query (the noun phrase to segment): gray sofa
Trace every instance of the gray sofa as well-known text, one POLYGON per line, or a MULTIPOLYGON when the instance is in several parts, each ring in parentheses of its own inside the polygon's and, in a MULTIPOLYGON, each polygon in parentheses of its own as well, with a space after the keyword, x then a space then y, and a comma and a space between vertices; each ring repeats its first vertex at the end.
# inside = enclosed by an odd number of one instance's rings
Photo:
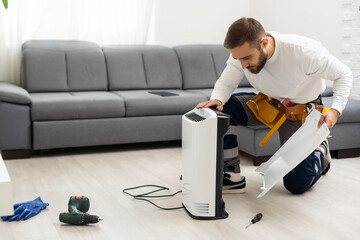
MULTIPOLYGON (((215 82, 225 67, 229 52, 220 45, 191 45, 174 47, 135 45, 116 45, 100 46, 91 42, 79 41, 36 40, 23 43, 22 50, 22 87, 1 81, 0 86, 0 147, 4 159, 29 157, 34 151, 61 148, 175 140, 181 140, 181 116, 199 103, 208 99, 215 82)), ((360 101, 350 100, 348 106, 333 131, 330 145, 338 156, 359 155, 360 143, 360 101), (338 152, 347 153, 342 155, 338 152)), ((258 144, 269 129, 239 127, 239 149, 252 155, 256 165, 270 157, 279 146, 278 136, 273 137, 263 149, 258 144)), ((244 78, 236 92, 251 92, 255 91, 244 78)), ((329 105, 331 101, 331 89, 327 90, 324 102, 329 105)))

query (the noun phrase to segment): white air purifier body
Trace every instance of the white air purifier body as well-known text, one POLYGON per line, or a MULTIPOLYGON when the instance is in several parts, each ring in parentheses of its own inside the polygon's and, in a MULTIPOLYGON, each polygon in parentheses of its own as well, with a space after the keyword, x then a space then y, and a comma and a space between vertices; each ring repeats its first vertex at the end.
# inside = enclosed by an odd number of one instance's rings
POLYGON ((14 204, 13 197, 13 193, 11 180, 8 173, 7 169, 0 153, 0 191, 1 195, 0 200, 0 216, 7 216, 12 215, 14 214, 14 210, 13 205, 14 204))
POLYGON ((223 168, 223 138, 229 127, 230 116, 209 108, 195 109, 183 115, 182 120, 182 202, 185 209, 193 219, 218 219, 225 218, 229 215, 225 210, 225 204, 222 198, 223 168))

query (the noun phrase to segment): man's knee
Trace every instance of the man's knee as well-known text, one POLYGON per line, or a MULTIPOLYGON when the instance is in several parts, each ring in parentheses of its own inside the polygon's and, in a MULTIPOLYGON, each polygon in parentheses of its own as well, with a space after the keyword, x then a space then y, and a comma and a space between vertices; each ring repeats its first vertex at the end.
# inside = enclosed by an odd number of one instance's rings
POLYGON ((286 179, 284 176, 283 183, 285 188, 290 192, 294 194, 301 194, 305 192, 311 188, 314 177, 313 177, 309 179, 297 179, 299 180, 293 179, 286 179))
POLYGON ((302 194, 308 190, 317 182, 321 175, 320 163, 318 158, 312 153, 292 171, 287 174, 283 179, 283 183, 285 188, 289 191, 294 194, 302 194))

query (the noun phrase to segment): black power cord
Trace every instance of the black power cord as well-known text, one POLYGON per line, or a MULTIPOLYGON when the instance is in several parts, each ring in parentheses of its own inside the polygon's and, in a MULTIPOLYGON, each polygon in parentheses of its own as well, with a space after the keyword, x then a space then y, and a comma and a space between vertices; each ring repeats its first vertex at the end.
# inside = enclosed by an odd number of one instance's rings
POLYGON ((169 190, 170 189, 162 186, 154 185, 142 185, 140 186, 139 186, 128 188, 123 189, 123 193, 137 200, 140 200, 148 202, 153 205, 160 209, 165 210, 173 210, 185 208, 183 206, 179 207, 166 208, 164 207, 159 206, 153 202, 147 199, 148 198, 159 198, 172 197, 182 192, 181 190, 176 192, 172 194, 164 195, 150 195, 150 194, 165 190, 169 190), (145 188, 146 187, 153 187, 158 189, 152 191, 136 195, 129 193, 129 191, 141 188, 145 188))

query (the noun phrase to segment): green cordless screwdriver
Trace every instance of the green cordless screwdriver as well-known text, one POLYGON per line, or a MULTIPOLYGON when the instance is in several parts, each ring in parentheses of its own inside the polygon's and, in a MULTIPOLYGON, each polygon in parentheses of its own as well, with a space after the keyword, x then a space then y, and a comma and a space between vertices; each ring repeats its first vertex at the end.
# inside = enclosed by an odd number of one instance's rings
POLYGON ((85 213, 89 210, 90 204, 89 199, 85 196, 71 196, 69 200, 68 207, 68 212, 61 213, 59 214, 59 218, 60 222, 66 223, 74 225, 85 225, 91 223, 97 223, 102 220, 98 216, 94 215, 92 215, 85 213))

